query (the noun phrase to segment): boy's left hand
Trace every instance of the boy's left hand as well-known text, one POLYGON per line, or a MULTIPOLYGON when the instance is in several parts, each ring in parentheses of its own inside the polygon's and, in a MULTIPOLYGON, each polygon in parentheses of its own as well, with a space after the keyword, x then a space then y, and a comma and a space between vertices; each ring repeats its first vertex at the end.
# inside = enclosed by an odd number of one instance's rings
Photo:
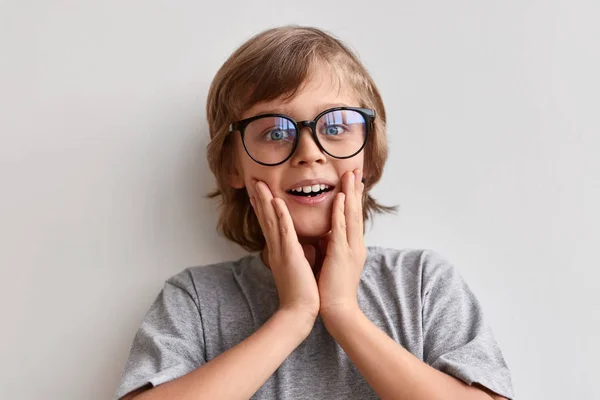
POLYGON ((352 172, 348 172, 342 176, 342 192, 337 194, 333 202, 331 232, 321 241, 321 248, 326 254, 318 278, 318 284, 320 299, 320 313, 323 318, 346 311, 353 311, 358 309, 357 293, 366 258, 366 249, 363 236, 363 222, 362 199, 364 187, 362 180, 362 171, 356 170, 352 172))

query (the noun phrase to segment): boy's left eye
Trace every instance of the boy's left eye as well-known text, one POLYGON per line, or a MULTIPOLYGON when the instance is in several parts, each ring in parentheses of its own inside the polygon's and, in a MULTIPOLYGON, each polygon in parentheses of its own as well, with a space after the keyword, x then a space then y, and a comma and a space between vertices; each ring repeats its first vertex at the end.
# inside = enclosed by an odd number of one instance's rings
POLYGON ((278 141, 286 139, 289 135, 287 131, 282 129, 274 129, 268 132, 267 133, 266 138, 267 140, 278 141))

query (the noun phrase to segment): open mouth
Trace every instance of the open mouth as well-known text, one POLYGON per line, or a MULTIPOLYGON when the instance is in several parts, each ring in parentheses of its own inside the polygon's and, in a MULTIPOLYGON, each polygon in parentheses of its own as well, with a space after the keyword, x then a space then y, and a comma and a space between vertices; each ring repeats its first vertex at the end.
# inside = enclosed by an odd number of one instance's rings
POLYGON ((315 184, 317 185, 299 187, 294 189, 289 190, 286 192, 294 196, 309 197, 315 197, 332 190, 334 188, 324 184, 315 184))

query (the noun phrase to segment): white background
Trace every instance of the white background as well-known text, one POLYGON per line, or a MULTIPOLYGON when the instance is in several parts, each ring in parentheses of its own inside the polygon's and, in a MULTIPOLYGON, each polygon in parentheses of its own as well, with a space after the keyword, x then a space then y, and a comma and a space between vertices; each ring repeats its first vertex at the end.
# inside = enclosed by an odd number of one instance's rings
POLYGON ((600 7, 596 1, 428 1, 424 2, 362 1, 216 1, 12 1, 0 1, 0 347, 0 399, 109 399, 115 391, 134 333, 165 279, 187 267, 240 257, 245 252, 215 235, 216 204, 202 196, 215 187, 205 159, 207 132, 204 107, 208 87, 217 69, 237 46, 262 29, 290 23, 313 25, 333 32, 356 50, 380 87, 389 115, 390 160, 375 195, 383 204, 399 204, 399 215, 378 217, 365 240, 379 246, 432 248, 456 264, 479 298, 511 369, 518 399, 597 399, 600 320, 599 279, 600 211, 599 113, 600 105, 600 7))

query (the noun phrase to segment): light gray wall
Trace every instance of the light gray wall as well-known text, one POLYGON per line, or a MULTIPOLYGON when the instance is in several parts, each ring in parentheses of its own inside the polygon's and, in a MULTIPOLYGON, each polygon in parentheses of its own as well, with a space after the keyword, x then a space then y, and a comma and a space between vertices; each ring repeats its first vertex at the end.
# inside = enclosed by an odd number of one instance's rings
POLYGON ((513 373, 519 399, 597 399, 600 317, 599 282, 600 166, 598 161, 600 92, 599 9, 597 1, 431 1, 427 2, 361 1, 326 2, 224 1, 14 1, 0 1, 0 315, 0 399, 105 399, 112 396, 137 327, 165 279, 187 267, 241 256, 244 252, 215 235, 215 204, 203 197, 214 185, 205 160, 206 126, 204 111, 207 88, 215 72, 235 47, 255 33, 271 26, 292 23, 309 24, 333 31, 357 50, 381 89, 389 113, 390 161, 375 194, 383 203, 400 205, 400 215, 377 218, 366 242, 385 246, 434 248, 460 269, 481 301, 513 373))

